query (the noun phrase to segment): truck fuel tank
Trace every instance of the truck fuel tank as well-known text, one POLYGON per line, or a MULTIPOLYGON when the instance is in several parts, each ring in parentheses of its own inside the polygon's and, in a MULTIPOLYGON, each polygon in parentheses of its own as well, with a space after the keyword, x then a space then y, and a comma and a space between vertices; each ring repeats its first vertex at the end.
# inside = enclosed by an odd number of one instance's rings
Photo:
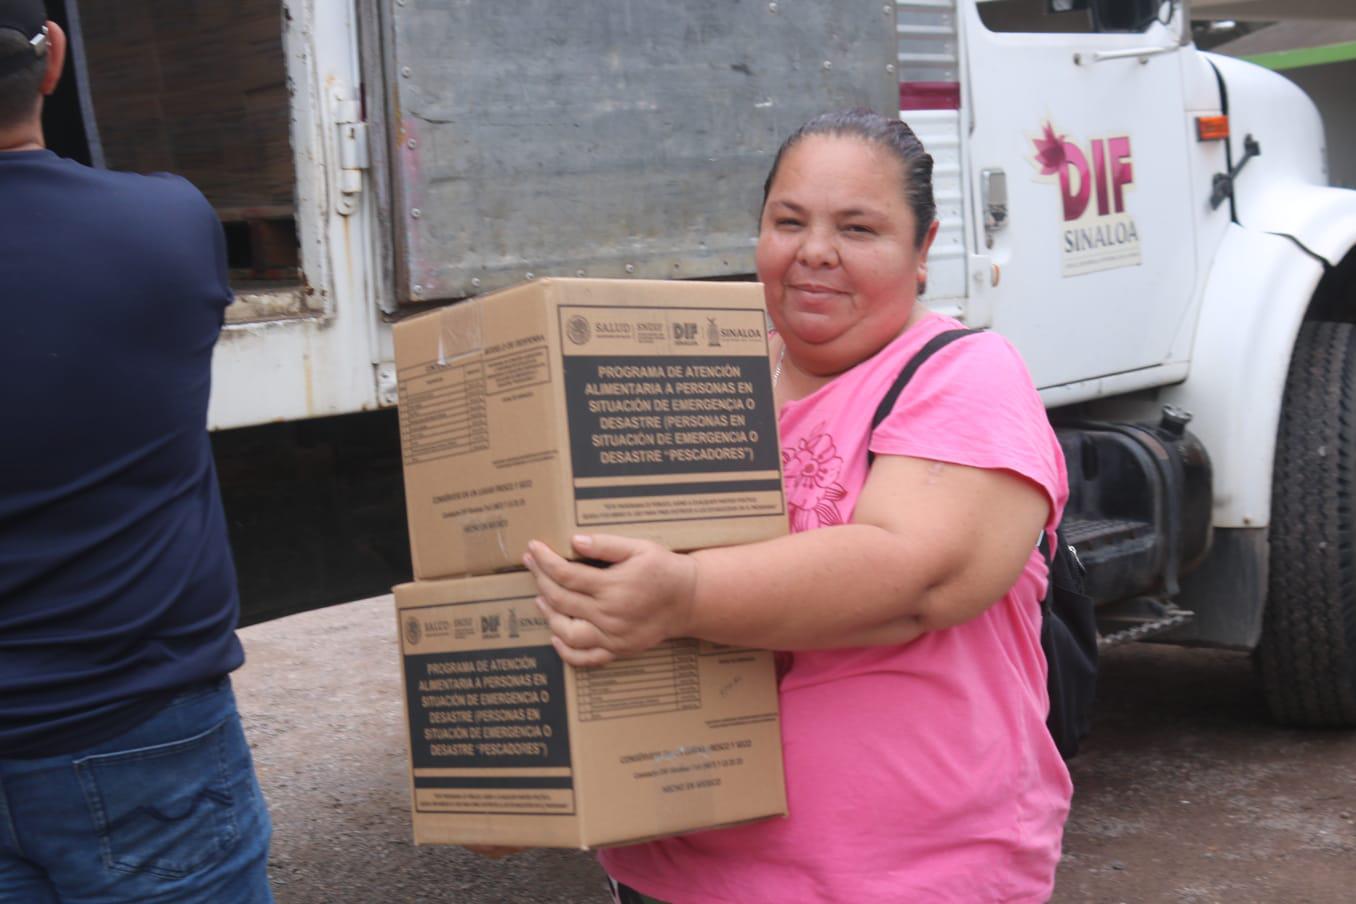
POLYGON ((1075 546, 1086 568, 1086 590, 1099 604, 1141 596, 1173 597, 1178 591, 1178 577, 1199 563, 1208 551, 1211 534, 1211 469, 1208 455, 1201 441, 1185 428, 1191 416, 1180 409, 1166 408, 1158 424, 1094 422, 1085 421, 1058 425, 1056 431, 1067 462, 1070 493, 1063 524, 1069 542, 1075 546))

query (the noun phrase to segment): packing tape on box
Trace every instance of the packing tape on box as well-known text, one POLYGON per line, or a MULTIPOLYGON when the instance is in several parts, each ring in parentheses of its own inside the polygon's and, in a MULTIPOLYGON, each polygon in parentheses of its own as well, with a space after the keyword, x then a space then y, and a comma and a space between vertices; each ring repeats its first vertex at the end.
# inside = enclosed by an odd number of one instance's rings
POLYGON ((448 360, 481 350, 484 346, 483 333, 483 317, 480 304, 453 304, 442 309, 439 314, 438 354, 437 361, 439 366, 445 366, 448 360))
POLYGON ((520 560, 526 549, 511 550, 507 548, 508 519, 503 513, 469 512, 451 519, 462 537, 466 560, 473 562, 483 562, 495 560, 519 563, 517 567, 521 567, 520 560))

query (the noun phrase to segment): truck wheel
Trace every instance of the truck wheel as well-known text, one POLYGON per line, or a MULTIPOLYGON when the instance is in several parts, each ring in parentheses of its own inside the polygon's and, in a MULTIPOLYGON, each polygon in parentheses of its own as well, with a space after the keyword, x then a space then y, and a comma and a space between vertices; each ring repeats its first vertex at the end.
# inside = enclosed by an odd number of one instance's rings
POLYGON ((1296 343, 1284 393, 1273 474, 1268 593, 1259 657, 1262 682, 1271 714, 1282 723, 1314 727, 1356 726, 1356 529, 1356 328, 1347 323, 1305 322, 1296 343))

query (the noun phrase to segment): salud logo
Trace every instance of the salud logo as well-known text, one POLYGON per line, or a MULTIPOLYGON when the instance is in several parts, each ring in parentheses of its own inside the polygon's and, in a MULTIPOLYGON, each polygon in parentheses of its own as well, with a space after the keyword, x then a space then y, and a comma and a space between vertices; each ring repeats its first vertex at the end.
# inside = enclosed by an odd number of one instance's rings
POLYGON ((422 637, 422 631, 420 623, 416 616, 410 615, 405 621, 405 635, 406 639, 411 646, 418 645, 422 637))
POLYGON ((1141 261, 1138 227, 1127 207, 1127 195, 1134 186, 1134 170, 1130 135, 1117 135, 1092 139, 1084 145, 1059 132, 1047 120, 1040 136, 1032 140, 1035 150, 1032 160, 1038 170, 1036 180, 1058 184, 1063 225, 1059 240, 1062 254, 1062 274, 1067 277, 1103 270, 1138 265, 1141 261))
POLYGON ((568 318, 566 325, 566 332, 570 341, 577 345, 585 345, 591 337, 591 329, 588 319, 581 315, 574 315, 568 318))

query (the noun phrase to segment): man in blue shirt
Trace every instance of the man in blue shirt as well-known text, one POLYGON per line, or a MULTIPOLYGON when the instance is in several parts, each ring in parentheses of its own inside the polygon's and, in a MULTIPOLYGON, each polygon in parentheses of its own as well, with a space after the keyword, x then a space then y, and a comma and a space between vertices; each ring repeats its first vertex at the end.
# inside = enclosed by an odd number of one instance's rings
POLYGON ((44 150, 40 108, 61 77, 66 38, 37 0, 0 0, 0 901, 271 902, 266 873, 270 824, 227 677, 244 659, 234 631, 239 611, 235 576, 206 426, 212 352, 230 299, 221 226, 203 196, 182 178, 95 171, 44 150))

